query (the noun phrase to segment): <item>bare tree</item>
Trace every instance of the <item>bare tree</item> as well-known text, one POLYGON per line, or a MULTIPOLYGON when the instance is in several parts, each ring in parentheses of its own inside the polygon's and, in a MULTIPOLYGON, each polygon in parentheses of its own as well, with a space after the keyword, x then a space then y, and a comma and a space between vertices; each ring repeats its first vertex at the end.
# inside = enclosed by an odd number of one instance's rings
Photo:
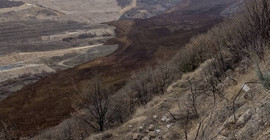
POLYGON ((263 42, 268 42, 269 44, 270 30, 270 4, 269 0, 251 0, 245 3, 246 14, 245 17, 245 21, 252 29, 254 34, 253 35, 259 39, 263 40, 263 42))
POLYGON ((220 36, 223 45, 226 46, 235 57, 236 60, 240 60, 245 57, 250 58, 256 56, 256 59, 263 60, 268 46, 270 41, 269 42, 270 32, 270 4, 269 0, 249 0, 245 1, 244 12, 236 18, 230 20, 225 23, 220 27, 221 31, 220 36))
POLYGON ((190 117, 190 113, 189 109, 186 109, 186 113, 185 117, 183 121, 185 122, 183 122, 184 126, 183 124, 184 127, 184 130, 185 140, 188 140, 189 127, 190 117))
MULTIPOLYGON (((132 99, 130 99, 129 95, 124 92, 125 91, 120 91, 118 94, 113 97, 112 98, 112 104, 111 104, 113 107, 112 112, 113 110, 113 116, 112 116, 115 121, 121 124, 123 124, 125 120, 127 120, 135 110, 134 111, 134 106, 132 106, 132 99)), ((122 88, 121 90, 123 90, 122 88)))
POLYGON ((136 74, 134 74, 132 75, 130 80, 129 81, 129 86, 131 90, 132 93, 134 93, 136 99, 138 99, 141 104, 144 105, 150 100, 152 95, 149 92, 149 85, 151 81, 151 79, 149 74, 150 73, 141 71, 136 74))
POLYGON ((160 93, 164 94, 166 91, 166 89, 168 86, 174 79, 179 77, 180 73, 179 74, 176 70, 176 68, 172 62, 168 61, 170 62, 163 63, 159 62, 155 68, 155 70, 152 70, 151 73, 152 78, 151 81, 155 93, 160 93))
POLYGON ((9 122, 5 122, 1 121, 0 124, 0 139, 5 140, 10 140, 17 139, 17 137, 16 137, 14 132, 15 126, 15 124, 9 122))
POLYGON ((83 106, 83 108, 87 109, 89 111, 90 117, 78 116, 74 116, 82 120, 95 130, 100 132, 104 131, 106 126, 109 125, 111 119, 112 113, 110 104, 109 91, 109 90, 103 87, 102 87, 100 79, 98 75, 94 80, 93 84, 92 84, 89 92, 85 94, 81 92, 80 91, 81 102, 83 106))
POLYGON ((191 94, 189 94, 189 100, 193 110, 195 117, 199 117, 199 115, 197 109, 197 101, 198 93, 196 87, 193 86, 189 78, 188 82, 189 80, 191 94))

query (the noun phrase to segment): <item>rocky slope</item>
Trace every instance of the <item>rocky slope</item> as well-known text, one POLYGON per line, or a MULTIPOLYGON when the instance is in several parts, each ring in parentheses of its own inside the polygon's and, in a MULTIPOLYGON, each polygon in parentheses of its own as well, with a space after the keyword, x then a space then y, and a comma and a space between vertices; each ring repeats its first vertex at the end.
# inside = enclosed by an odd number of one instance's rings
MULTIPOLYGON (((205 85, 205 81, 204 72, 211 60, 208 60, 195 71, 190 73, 185 74, 168 88, 166 94, 161 96, 156 97, 144 107, 139 108, 130 120, 121 126, 112 130, 109 130, 103 133, 89 137, 88 140, 106 139, 115 140, 123 140, 127 139, 140 140, 158 139, 175 140, 185 139, 185 131, 187 134, 187 138, 192 140, 196 139, 205 140, 231 140, 235 139, 244 140, 268 140, 270 137, 270 110, 269 112, 270 100, 269 91, 264 88, 261 84, 244 84, 246 83, 259 81, 255 70, 251 67, 245 69, 241 66, 235 68, 235 70, 227 72, 227 77, 218 86, 222 88, 224 95, 222 98, 218 97, 215 103, 212 96, 199 95, 198 99, 196 103, 199 111, 200 117, 189 122, 188 126, 185 126, 185 110, 187 98, 191 93, 190 88, 190 81, 197 86, 198 90, 205 85), (235 103, 236 110, 233 112, 233 103, 235 103)), ((262 66, 269 67, 269 61, 266 66, 265 63, 261 63, 262 66)))
MULTIPOLYGON (((32 85, 25 87, 13 96, 0 102, 0 119, 16 123, 15 135, 20 136, 33 136, 45 129, 56 125, 65 119, 69 117, 74 110, 73 105, 78 96, 75 91, 73 83, 77 83, 80 89, 87 85, 95 73, 97 71, 106 77, 105 82, 107 86, 112 87, 116 90, 122 87, 132 72, 148 65, 154 65, 157 59, 167 59, 175 54, 177 50, 185 45, 189 41, 192 36, 205 31, 210 27, 221 20, 219 13, 232 3, 225 3, 221 5, 213 5, 215 6, 206 10, 200 9, 196 12, 188 10, 184 12, 186 7, 179 7, 169 12, 149 19, 141 20, 127 20, 112 22, 109 24, 117 27, 118 38, 110 40, 107 44, 119 44, 120 46, 113 54, 78 66, 49 76, 32 85)), ((69 11, 61 8, 60 1, 56 1, 56 7, 72 15, 75 14, 69 11)), ((192 3, 186 6, 192 7, 192 3)), ((111 10, 115 10, 113 7, 111 10)))

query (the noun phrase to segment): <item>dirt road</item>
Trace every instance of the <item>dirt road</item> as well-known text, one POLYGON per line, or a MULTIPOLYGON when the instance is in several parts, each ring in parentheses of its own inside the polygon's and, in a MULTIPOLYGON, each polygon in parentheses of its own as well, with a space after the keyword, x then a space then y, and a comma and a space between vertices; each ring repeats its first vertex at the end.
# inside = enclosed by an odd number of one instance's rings
POLYGON ((136 7, 137 5, 137 1, 136 0, 132 0, 130 4, 131 5, 129 5, 121 10, 120 13, 123 14, 128 11, 136 7))
POLYGON ((25 63, 31 64, 37 62, 41 60, 41 59, 48 58, 55 56, 62 56, 65 54, 75 52, 79 52, 86 51, 90 48, 101 46, 103 44, 97 44, 95 45, 87 46, 72 48, 66 49, 62 49, 50 51, 35 52, 31 52, 15 53, 9 55, 5 55, 0 57, 0 65, 7 65, 21 61, 22 61, 25 63))

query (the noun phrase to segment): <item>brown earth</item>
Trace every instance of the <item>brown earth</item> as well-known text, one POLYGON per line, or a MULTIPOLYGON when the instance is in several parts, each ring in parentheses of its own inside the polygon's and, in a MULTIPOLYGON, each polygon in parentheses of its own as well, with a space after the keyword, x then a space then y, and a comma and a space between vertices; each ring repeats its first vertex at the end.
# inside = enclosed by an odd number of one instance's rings
POLYGON ((146 66, 155 64, 157 59, 168 59, 173 55, 190 40, 191 37, 199 33, 204 32, 210 27, 221 20, 219 14, 227 5, 223 5, 209 10, 208 12, 196 13, 189 12, 188 14, 181 12, 180 8, 170 13, 168 13, 144 20, 136 20, 132 21, 128 20, 112 22, 108 24, 117 26, 118 38, 110 40, 107 44, 113 44, 117 43, 121 46, 114 53, 106 57, 100 58, 94 61, 83 64, 71 69, 66 70, 49 76, 32 85, 25 87, 14 95, 0 102, 0 119, 4 121, 9 121, 16 124, 15 134, 19 136, 33 136, 43 129, 57 125, 63 120, 69 117, 73 110, 72 106, 77 97, 73 82, 80 87, 87 87, 87 84, 91 79, 96 71, 104 77, 104 84, 111 87, 116 90, 123 86, 132 72, 146 66))

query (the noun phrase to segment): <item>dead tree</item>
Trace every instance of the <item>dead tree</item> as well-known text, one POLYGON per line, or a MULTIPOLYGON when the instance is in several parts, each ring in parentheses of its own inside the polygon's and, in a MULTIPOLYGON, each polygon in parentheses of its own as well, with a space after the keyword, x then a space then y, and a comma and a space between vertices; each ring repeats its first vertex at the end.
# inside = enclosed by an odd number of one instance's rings
POLYGON ((89 111, 90 117, 80 116, 75 116, 75 117, 80 119, 91 127, 97 131, 101 132, 104 131, 106 126, 109 125, 111 119, 112 113, 110 104, 109 91, 107 88, 102 87, 100 78, 97 76, 92 84, 89 92, 85 93, 80 92, 80 100, 83 107, 89 111))
POLYGON ((156 93, 160 93, 164 94, 166 91, 166 89, 171 82, 173 81, 173 79, 178 77, 180 75, 176 72, 176 68, 170 61, 166 63, 163 63, 159 62, 159 63, 152 72, 152 83, 154 87, 154 89, 156 93))
POLYGON ((195 117, 199 117, 199 115, 197 109, 197 99, 198 93, 196 87, 193 87, 193 86, 190 80, 188 80, 190 85, 190 89, 191 93, 189 98, 190 102, 191 105, 194 112, 195 117))
POLYGON ((245 3, 246 14, 245 15, 245 22, 252 28, 254 35, 265 41, 269 42, 270 32, 270 4, 269 0, 251 0, 245 3))
POLYGON ((270 29, 270 4, 269 0, 250 0, 245 2, 244 13, 237 19, 232 20, 229 24, 223 26, 230 26, 226 36, 223 42, 226 47, 231 51, 233 55, 237 56, 239 58, 247 57, 248 58, 255 57, 260 60, 264 60, 264 56, 266 52, 267 46, 269 45, 270 29))
POLYGON ((147 102, 151 99, 151 95, 149 93, 149 84, 151 79, 150 78, 149 73, 146 73, 142 71, 135 74, 133 74, 129 82, 129 86, 131 90, 134 94, 136 99, 143 105, 147 104, 147 102))
POLYGON ((94 87, 92 91, 91 90, 89 96, 90 94, 89 100, 92 105, 88 106, 88 108, 91 114, 94 118, 94 122, 99 126, 98 130, 100 131, 104 131, 105 126, 110 117, 109 113, 110 111, 110 106, 109 93, 107 89, 103 89, 101 86, 101 81, 97 78, 95 81, 94 87))
POLYGON ((188 127, 190 120, 190 112, 188 108, 186 111, 186 114, 184 120, 184 130, 185 140, 188 140, 189 127, 188 127))
POLYGON ((116 96, 112 97, 111 102, 112 102, 111 105, 113 107, 112 112, 113 110, 113 114, 112 119, 121 124, 123 124, 125 120, 127 120, 135 110, 133 105, 132 104, 132 99, 130 99, 129 95, 130 94, 125 91, 119 91, 119 93, 115 93, 118 95, 114 95, 116 96))
POLYGON ((11 140, 18 139, 15 135, 14 131, 15 127, 15 124, 8 122, 9 123, 1 121, 0 124, 0 139, 5 140, 11 140))

